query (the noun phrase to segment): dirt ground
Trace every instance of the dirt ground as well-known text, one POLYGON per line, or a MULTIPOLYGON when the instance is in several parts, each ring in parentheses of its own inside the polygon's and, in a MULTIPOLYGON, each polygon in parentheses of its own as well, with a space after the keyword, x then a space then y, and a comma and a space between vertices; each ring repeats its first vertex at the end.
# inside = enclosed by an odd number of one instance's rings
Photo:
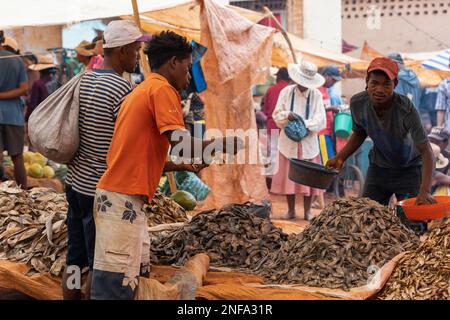
MULTIPOLYGON (((271 194, 270 196, 272 203, 272 219, 283 219, 286 217, 288 209, 286 197, 278 195, 271 194)), ((296 198, 296 218, 290 221, 294 222, 303 226, 307 226, 308 222, 304 220, 303 197, 298 195, 296 198)), ((312 216, 316 216, 321 213, 321 209, 316 209, 312 208, 312 216)), ((325 197, 325 203, 329 203, 333 199, 326 194, 325 197)))

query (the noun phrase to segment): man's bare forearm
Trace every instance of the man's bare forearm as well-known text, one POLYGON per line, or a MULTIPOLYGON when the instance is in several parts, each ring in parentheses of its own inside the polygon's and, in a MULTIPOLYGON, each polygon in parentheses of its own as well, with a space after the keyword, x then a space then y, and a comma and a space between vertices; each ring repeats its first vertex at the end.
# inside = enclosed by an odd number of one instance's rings
POLYGON ((26 84, 20 84, 22 85, 18 88, 13 89, 8 91, 2 92, 0 92, 0 100, 14 99, 22 96, 26 95, 28 89, 28 85, 26 84))
POLYGON ((445 115, 445 111, 438 110, 437 113, 437 126, 442 127, 444 125, 445 115))
POLYGON ((364 142, 367 137, 367 135, 354 132, 351 135, 349 140, 342 150, 338 153, 337 157, 338 157, 344 161, 345 161, 354 153, 358 150, 358 149, 364 142))
POLYGON ((422 156, 423 162, 422 178, 421 191, 424 192, 430 193, 431 191, 432 181, 434 169, 435 160, 433 155, 432 150, 428 142, 417 146, 417 147, 422 156))

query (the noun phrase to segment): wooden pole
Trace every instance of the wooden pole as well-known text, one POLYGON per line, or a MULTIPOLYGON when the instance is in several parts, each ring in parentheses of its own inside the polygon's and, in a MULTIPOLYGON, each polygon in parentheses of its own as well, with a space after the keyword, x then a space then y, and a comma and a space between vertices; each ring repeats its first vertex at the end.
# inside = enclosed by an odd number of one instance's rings
POLYGON ((280 30, 283 36, 286 40, 289 46, 294 63, 298 64, 297 59, 293 46, 288 34, 281 24, 279 22, 277 19, 267 6, 264 6, 263 9, 265 14, 269 16, 274 21, 276 25, 280 30))
MULTIPOLYGON (((140 52, 140 56, 142 63, 144 71, 144 77, 146 78, 151 71, 150 68, 147 57, 146 56, 142 47, 141 46, 140 52)), ((138 0, 131 0, 132 2, 134 17, 136 25, 140 28, 141 32, 142 30, 143 32, 142 27, 139 12, 137 1, 138 0)))
MULTIPOLYGON (((140 55, 144 71, 144 76, 146 79, 151 72, 151 71, 148 60, 142 48, 141 47, 140 51, 140 55)), ((140 28, 141 31, 143 31, 142 28, 137 1, 138 0, 131 0, 132 2, 133 12, 136 25, 140 28)), ((168 172, 168 179, 171 193, 173 193, 177 191, 176 183, 173 172, 168 172)), ((168 160, 169 162, 170 158, 168 155, 168 160)))

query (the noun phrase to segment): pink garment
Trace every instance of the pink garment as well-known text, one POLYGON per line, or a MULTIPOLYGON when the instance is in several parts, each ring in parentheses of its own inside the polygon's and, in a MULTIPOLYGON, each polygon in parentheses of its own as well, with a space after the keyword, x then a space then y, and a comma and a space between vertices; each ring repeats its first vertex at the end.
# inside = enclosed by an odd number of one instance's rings
POLYGON ((87 67, 88 70, 100 69, 102 68, 103 60, 104 60, 102 56, 100 55, 96 55, 91 58, 89 63, 87 67))
POLYGON ((349 139, 350 138, 342 138, 336 137, 336 152, 340 152, 345 146, 348 143, 349 139))
MULTIPOLYGON (((275 194, 288 195, 300 194, 308 197, 311 196, 315 196, 324 193, 324 190, 312 188, 308 186, 298 184, 290 180, 288 176, 290 163, 288 158, 286 158, 283 154, 279 153, 279 165, 278 170, 273 177, 272 180, 271 192, 275 194)), ((298 153, 298 158, 301 159, 301 155, 302 151, 301 144, 299 144, 298 153)), ((311 162, 321 163, 320 154, 311 162)))

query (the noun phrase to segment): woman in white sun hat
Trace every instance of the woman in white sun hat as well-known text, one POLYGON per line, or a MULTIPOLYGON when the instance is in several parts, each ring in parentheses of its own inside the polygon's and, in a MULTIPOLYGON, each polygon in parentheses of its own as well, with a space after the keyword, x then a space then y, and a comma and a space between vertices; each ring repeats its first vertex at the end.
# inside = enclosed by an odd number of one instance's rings
POLYGON ((318 89, 324 84, 325 80, 318 72, 317 66, 310 62, 304 61, 300 64, 290 64, 288 67, 289 76, 296 84, 288 86, 280 92, 276 108, 273 113, 273 118, 278 127, 281 129, 279 140, 279 162, 278 169, 273 178, 271 192, 276 194, 287 195, 288 209, 287 219, 294 219, 296 214, 295 205, 296 195, 303 195, 304 199, 304 214, 305 220, 309 220, 311 215, 311 204, 313 196, 319 195, 324 191, 295 183, 288 178, 289 164, 289 158, 296 158, 310 161, 320 163, 320 152, 318 140, 318 133, 326 127, 326 115, 322 95, 318 89), (290 139, 286 134, 284 129, 290 120, 294 119, 296 115, 301 116, 309 133, 299 142, 290 139))
POLYGON ((46 53, 44 54, 36 55, 37 60, 37 64, 31 64, 27 69, 34 71, 38 71, 40 76, 39 79, 34 82, 31 89, 30 100, 27 106, 27 110, 25 118, 27 123, 29 117, 36 107, 58 88, 58 83, 55 76, 56 75, 58 66, 54 62, 54 56, 50 53, 46 53))

